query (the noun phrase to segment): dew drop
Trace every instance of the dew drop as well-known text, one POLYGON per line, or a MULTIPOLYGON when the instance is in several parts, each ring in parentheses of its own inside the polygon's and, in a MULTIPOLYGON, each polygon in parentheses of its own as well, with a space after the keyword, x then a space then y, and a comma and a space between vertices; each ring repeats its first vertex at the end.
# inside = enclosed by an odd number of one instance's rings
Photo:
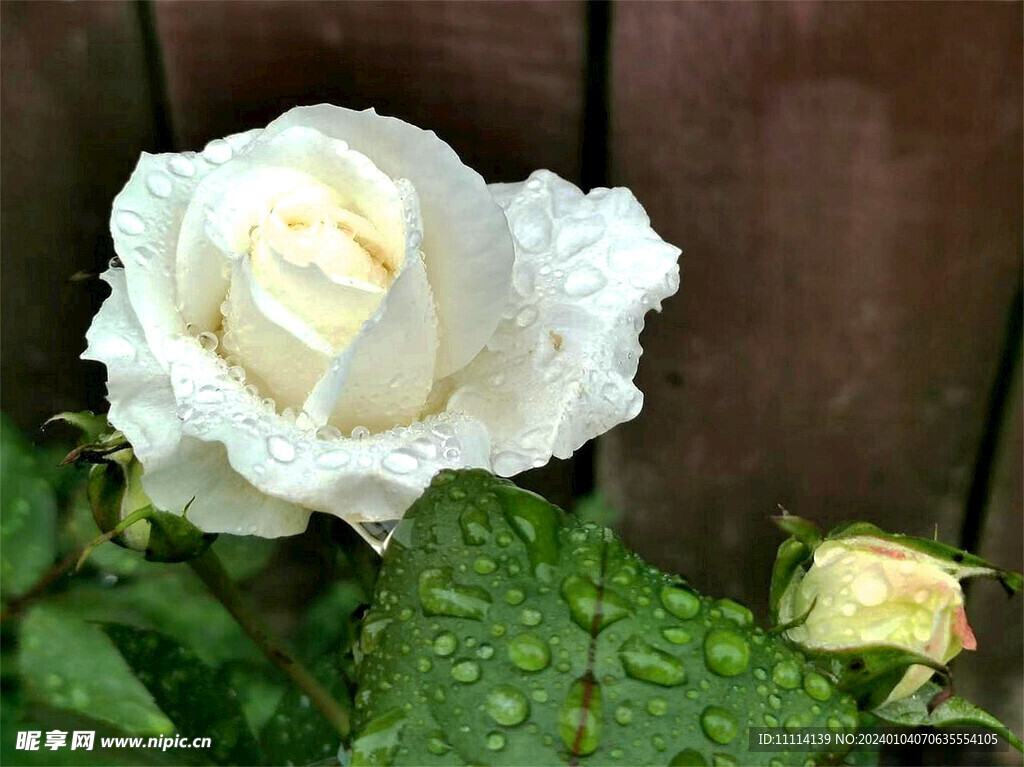
POLYGON ((667 611, 679 619, 687 620, 696 616, 700 609, 700 599, 690 591, 678 587, 664 586, 660 593, 660 600, 667 611))
POLYGON ((473 564, 473 569, 477 574, 486 575, 493 573, 497 568, 497 563, 492 559, 488 557, 478 557, 473 564))
POLYGON ((681 645, 690 642, 692 638, 689 632, 681 627, 669 627, 662 630, 661 635, 668 641, 673 644, 681 645))
POLYGON ((222 139, 215 139, 207 144, 201 153, 204 159, 212 164, 219 165, 224 163, 231 159, 233 151, 229 143, 222 139))
POLYGON ((491 731, 486 737, 486 746, 489 750, 496 751, 504 749, 507 741, 505 734, 499 731, 491 731))
POLYGON ((456 584, 450 567, 425 569, 420 575, 418 581, 418 594, 424 613, 430 615, 464 618, 481 621, 486 618, 490 607, 491 597, 489 593, 479 586, 456 584))
POLYGON ((602 272, 590 265, 584 264, 571 271, 565 281, 564 286, 565 293, 569 296, 578 298, 592 295, 607 285, 607 279, 602 272))
POLYGON ((341 431, 334 426, 327 424, 319 427, 315 433, 316 438, 322 440, 329 440, 340 439, 342 435, 341 431))
POLYGON ((514 606, 522 603, 525 599, 525 593, 523 590, 516 588, 509 588, 504 595, 505 601, 514 606))
POLYGON ((416 470, 419 466, 419 461, 415 456, 404 450, 399 449, 383 458, 382 467, 391 472, 400 475, 409 473, 416 470))
POLYGON ((370 435, 370 431, 367 427, 363 426, 356 426, 351 430, 350 434, 351 438, 358 440, 362 440, 370 435))
POLYGON ((151 173, 147 176, 146 183, 147 188, 152 195, 159 198, 166 198, 172 193, 172 184, 170 179, 166 174, 156 171, 151 173))
POLYGON ((453 654, 456 650, 458 646, 458 640, 454 633, 447 631, 443 631, 434 638, 432 648, 434 653, 441 657, 447 657, 453 654))
POLYGON ((803 683, 803 687, 806 693, 813 699, 822 702, 827 701, 831 696, 832 689, 830 684, 824 676, 815 672, 809 672, 804 676, 803 683))
POLYGON ((656 697, 649 700, 646 706, 646 710, 650 715, 658 717, 662 716, 668 712, 668 703, 662 698, 656 697))
POLYGON ((174 174, 180 177, 186 178, 191 177, 195 174, 195 167, 193 162, 188 158, 182 155, 173 155, 168 162, 168 169, 174 174))
POLYGON ((781 709, 782 704, 781 699, 778 695, 772 694, 768 696, 768 702, 771 708, 775 710, 781 709))
POLYGON ((856 599, 864 606, 875 606, 884 602, 889 595, 890 588, 883 572, 877 567, 872 567, 860 573, 851 584, 851 588, 856 599))
POLYGON ((426 746, 429 753, 436 755, 441 756, 447 753, 451 750, 451 746, 446 740, 443 732, 439 730, 434 730, 427 738, 427 742, 426 746))
POLYGON ((697 751, 693 749, 685 749, 675 754, 669 762, 669 767, 705 767, 708 763, 704 757, 697 751))
POLYGON ((416 661, 416 666, 417 670, 423 673, 429 672, 432 669, 433 665, 429 658, 423 657, 419 657, 416 661))
POLYGON ((473 660, 464 660, 454 664, 450 672, 453 679, 462 683, 467 684, 475 682, 480 678, 481 672, 479 664, 473 660))
POLYGON ((801 685, 801 672, 797 663, 792 660, 787 660, 777 663, 772 670, 772 681, 781 688, 787 690, 795 689, 801 685))
POLYGON ((737 676, 745 671, 749 663, 750 649, 743 637, 729 629, 714 629, 705 636, 704 645, 705 662, 709 670, 718 675, 728 677, 737 676))
POLYGON ((514 320, 515 324, 521 328, 525 328, 533 324, 536 320, 538 316, 538 312, 536 308, 532 306, 526 306, 517 313, 514 320))
POLYGON ((590 675, 574 681, 568 690, 558 716, 558 730, 563 742, 574 755, 585 756, 595 751, 599 744, 602 726, 602 692, 600 684, 590 675))
POLYGON ((228 368, 228 374, 231 379, 239 383, 244 383, 246 379, 246 372, 244 368, 238 365, 233 365, 228 368))
POLYGON ((197 339, 200 346, 205 350, 209 352, 215 352, 220 342, 217 337, 213 332, 205 331, 198 335, 197 339))
POLYGON ((727 598, 717 600, 714 604, 714 607, 721 611, 723 617, 735 623, 739 626, 744 627, 751 625, 753 622, 753 614, 749 609, 735 601, 727 598))
POLYGON ((703 731, 708 738, 721 745, 726 745, 732 742, 738 733, 739 727, 735 716, 727 709, 717 706, 707 706, 700 716, 700 724, 703 731))
POLYGON ((529 715, 530 707, 526 696, 514 686, 505 684, 495 687, 487 695, 485 706, 488 715, 498 724, 505 726, 514 726, 519 724, 529 715))
POLYGON ((460 513, 459 522, 462 533, 463 540, 466 545, 482 545, 489 540, 491 529, 488 514, 482 509, 477 506, 471 506, 466 508, 460 513))
POLYGON ((275 460, 281 463, 290 463, 296 458, 296 450, 294 445, 286 438, 279 435, 272 435, 266 439, 266 445, 269 455, 275 460))
POLYGON ((667 687, 674 686, 684 683, 687 677, 685 669, 681 660, 649 644, 638 635, 634 635, 625 641, 619 649, 619 657, 627 674, 636 679, 667 687))
MULTIPOLYGON (((349 461, 350 457, 348 453, 343 450, 334 450, 320 455, 315 459, 315 464, 319 467, 325 469, 336 469, 345 466, 349 461)), ((324 428, 334 428, 332 427, 321 427, 324 428)), ((318 437, 320 436, 318 429, 318 437)))
POLYGON ((539 610, 528 607, 522 610, 520 614, 520 622, 524 625, 532 627, 538 625, 542 622, 543 616, 539 610))
POLYGON ((140 235, 145 229, 145 223, 141 217, 135 212, 127 210, 120 210, 115 215, 115 224, 120 231, 127 235, 140 235))
POLYGON ((216 387, 211 385, 203 385, 195 392, 195 401, 199 403, 208 405, 212 404, 216 404, 224 400, 224 393, 216 387))
POLYGON ((855 604, 851 602, 847 602, 842 605, 840 611, 844 616, 849 617, 853 616, 856 612, 857 608, 855 604))
POLYGON ((519 669, 530 672, 535 672, 545 669, 550 664, 551 658, 550 650, 546 641, 532 633, 523 633, 510 640, 508 644, 508 655, 511 662, 519 669))
POLYGON ((561 594, 569 606, 571 616, 576 624, 589 633, 595 630, 599 632, 616 621, 626 617, 630 614, 629 603, 624 597, 608 589, 599 595, 598 587, 590 580, 577 575, 568 575, 561 584, 561 594))
POLYGON ((617 706, 614 713, 614 718, 619 725, 626 726, 632 723, 634 716, 633 711, 627 703, 625 703, 617 706))

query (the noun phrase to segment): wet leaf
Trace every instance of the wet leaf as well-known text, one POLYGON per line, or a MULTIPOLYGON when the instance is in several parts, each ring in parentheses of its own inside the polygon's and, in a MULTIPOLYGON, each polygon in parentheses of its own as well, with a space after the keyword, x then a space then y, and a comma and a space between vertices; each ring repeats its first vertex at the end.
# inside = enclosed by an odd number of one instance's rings
POLYGON ((749 610, 734 602, 700 596, 677 578, 659 572, 631 553, 606 527, 569 517, 540 498, 481 471, 443 472, 405 516, 386 552, 371 610, 363 620, 352 764, 628 764, 665 765, 699 757, 705 763, 804 763, 809 753, 747 753, 749 726, 857 727, 856 705, 779 639, 755 627, 749 610))

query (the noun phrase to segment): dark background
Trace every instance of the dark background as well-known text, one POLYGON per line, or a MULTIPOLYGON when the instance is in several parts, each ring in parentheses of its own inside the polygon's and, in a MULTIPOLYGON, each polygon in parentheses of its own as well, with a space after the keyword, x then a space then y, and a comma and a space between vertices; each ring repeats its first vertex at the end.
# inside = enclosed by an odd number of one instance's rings
MULTIPOLYGON (((93 276, 113 255, 107 231, 108 207, 142 151, 197 149, 212 138, 265 124, 292 105, 326 102, 387 113, 435 130, 490 181, 518 180, 545 166, 583 186, 626 185, 636 193, 662 237, 684 248, 681 292, 647 323, 638 383, 647 396, 643 414, 577 455, 522 480, 563 504, 597 484, 623 512, 617 525, 630 544, 662 568, 688 574, 699 587, 744 600, 764 613, 769 567, 780 538, 764 519, 779 505, 828 525, 853 517, 967 546, 1007 567, 1022 568, 1021 261, 1022 221, 1022 3, 584 3, 2 2, 2 408, 28 431, 58 409, 103 408, 102 367, 78 361, 89 320, 106 292, 93 276)), ((1007 602, 996 584, 978 583, 971 587, 968 610, 980 647, 954 665, 958 689, 1022 731, 1022 602, 1007 602)))

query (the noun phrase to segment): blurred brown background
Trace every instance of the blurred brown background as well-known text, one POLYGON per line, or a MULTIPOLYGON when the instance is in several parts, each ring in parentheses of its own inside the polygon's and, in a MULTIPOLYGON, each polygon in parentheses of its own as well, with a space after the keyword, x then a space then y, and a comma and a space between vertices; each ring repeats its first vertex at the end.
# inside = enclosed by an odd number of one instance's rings
MULTIPOLYGON (((324 102, 382 111, 435 130, 490 181, 520 180, 536 167, 547 167, 585 187, 626 184, 645 205, 659 234, 684 248, 682 291, 647 323, 639 381, 647 400, 643 414, 580 455, 523 480, 563 503, 596 483, 624 513, 617 525, 630 544, 661 567, 688 574, 699 587, 745 600, 764 612, 769 567, 780 538, 764 519, 780 505, 828 526, 850 516, 968 546, 1008 567, 1022 568, 1021 261, 1022 221, 1022 3, 866 3, 288 2, 3 3, 2 8, 2 408, 28 430, 59 409, 103 408, 102 369, 78 361, 88 321, 105 294, 93 275, 113 256, 106 228, 109 205, 142 151, 199 148, 212 137, 263 125, 291 105, 324 102)), ((1022 731, 1022 602, 1007 602, 995 584, 978 583, 969 596, 980 651, 956 664, 958 688, 1022 731)))

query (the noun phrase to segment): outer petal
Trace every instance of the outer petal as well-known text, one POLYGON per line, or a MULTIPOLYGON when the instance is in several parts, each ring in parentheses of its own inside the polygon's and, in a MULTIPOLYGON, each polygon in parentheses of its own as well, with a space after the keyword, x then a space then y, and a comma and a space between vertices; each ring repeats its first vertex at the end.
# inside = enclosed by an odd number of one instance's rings
POLYGON ((283 500, 261 494, 231 468, 222 445, 203 442, 184 435, 170 378, 149 348, 143 330, 128 300, 126 272, 113 268, 103 275, 113 291, 97 314, 87 334, 88 347, 82 358, 105 363, 108 373, 109 420, 126 434, 144 467, 143 487, 158 507, 173 511, 181 509, 194 497, 188 517, 204 530, 274 537, 299 533, 307 526, 310 511, 283 500))
MULTIPOLYGON (((210 142, 200 155, 192 152, 157 155, 143 154, 125 187, 114 200, 111 227, 115 248, 124 266, 130 302, 156 358, 166 370, 162 350, 163 338, 185 332, 185 322, 179 311, 175 275, 177 245, 183 217, 198 184, 213 170, 244 149, 261 131, 255 130, 210 142)), ((200 277, 227 290, 220 263, 210 261, 200 277)))
POLYGON ((492 192, 505 210, 515 239, 514 297, 513 306, 481 353, 446 382, 451 388, 446 410, 465 413, 485 423, 491 436, 494 470, 505 477, 545 463, 553 456, 565 458, 589 439, 640 413, 643 394, 632 384, 641 350, 638 340, 645 313, 677 290, 679 249, 662 241, 650 227, 648 217, 628 189, 597 189, 584 196, 580 190, 549 171, 537 171, 524 183, 491 185, 492 192))
POLYGON ((488 467, 489 447, 488 433, 482 424, 462 415, 442 414, 401 428, 362 437, 342 438, 330 427, 317 429, 305 419, 294 422, 276 414, 244 389, 244 383, 230 377, 222 360, 187 336, 166 343, 172 382, 184 433, 204 441, 223 443, 232 467, 262 493, 341 517, 359 529, 359 523, 398 519, 440 469, 461 466, 488 467))
POLYGON ((419 194, 424 222, 423 241, 427 275, 437 303, 440 344, 437 355, 437 376, 444 376, 464 366, 479 352, 496 328, 507 300, 514 253, 504 216, 487 191, 486 183, 476 172, 462 164, 455 152, 434 134, 394 118, 380 116, 373 110, 358 112, 326 104, 292 109, 266 128, 264 139, 268 140, 279 132, 297 126, 313 128, 324 134, 347 142, 352 148, 368 156, 375 165, 394 179, 408 178, 419 194))

